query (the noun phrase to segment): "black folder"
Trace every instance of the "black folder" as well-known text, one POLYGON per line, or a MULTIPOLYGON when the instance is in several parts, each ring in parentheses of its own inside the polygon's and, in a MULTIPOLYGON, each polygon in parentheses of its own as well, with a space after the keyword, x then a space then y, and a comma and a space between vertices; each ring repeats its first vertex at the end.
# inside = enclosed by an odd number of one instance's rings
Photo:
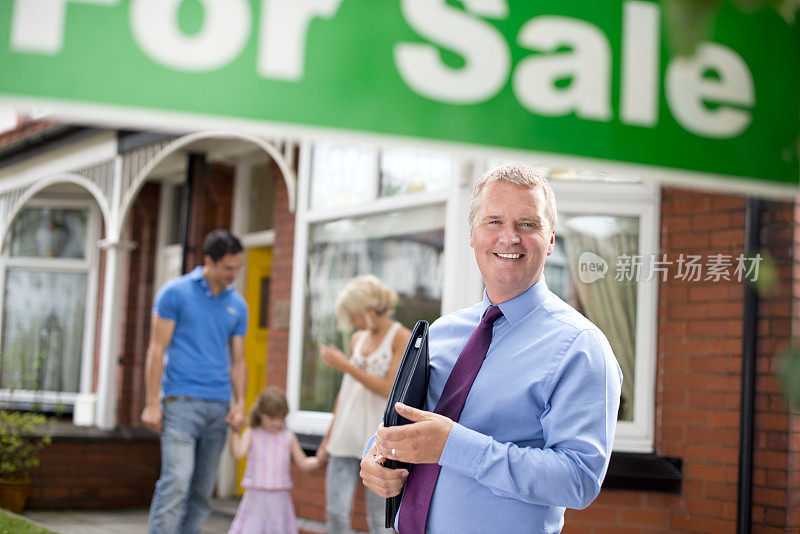
MULTIPOLYGON (((424 409, 427 393, 429 373, 428 332, 428 323, 421 319, 415 325, 398 370, 388 399, 383 418, 383 424, 387 427, 412 423, 398 414, 394 407, 396 402, 420 409, 424 409)), ((392 528, 402 498, 402 494, 386 499, 385 528, 392 528)), ((387 459, 383 465, 388 468, 410 468, 409 464, 387 459)))

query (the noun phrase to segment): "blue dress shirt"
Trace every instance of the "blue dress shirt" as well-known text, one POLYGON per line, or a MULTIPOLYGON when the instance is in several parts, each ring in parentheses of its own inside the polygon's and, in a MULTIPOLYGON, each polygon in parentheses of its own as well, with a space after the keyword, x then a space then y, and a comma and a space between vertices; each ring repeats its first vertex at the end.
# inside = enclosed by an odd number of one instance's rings
MULTIPOLYGON (((622 373, 603 332, 549 290, 543 279, 514 299, 498 304, 504 315, 494 323, 492 344, 467 398, 458 423, 454 423, 439 462, 442 467, 432 500, 426 529, 430 533, 522 532, 557 533, 563 528, 565 507, 584 509, 598 494, 610 460, 618 412, 622 373)), ((482 303, 438 319, 430 328, 430 381, 425 409, 433 410, 459 354, 491 303, 485 294, 482 303)))

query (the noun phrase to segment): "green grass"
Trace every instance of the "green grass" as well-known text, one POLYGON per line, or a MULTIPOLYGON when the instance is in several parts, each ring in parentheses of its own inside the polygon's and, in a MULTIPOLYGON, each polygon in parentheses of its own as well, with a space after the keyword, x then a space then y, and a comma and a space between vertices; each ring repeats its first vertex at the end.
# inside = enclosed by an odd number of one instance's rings
POLYGON ((0 534, 54 534, 53 532, 35 525, 18 516, 13 515, 2 509, 0 509, 0 534))

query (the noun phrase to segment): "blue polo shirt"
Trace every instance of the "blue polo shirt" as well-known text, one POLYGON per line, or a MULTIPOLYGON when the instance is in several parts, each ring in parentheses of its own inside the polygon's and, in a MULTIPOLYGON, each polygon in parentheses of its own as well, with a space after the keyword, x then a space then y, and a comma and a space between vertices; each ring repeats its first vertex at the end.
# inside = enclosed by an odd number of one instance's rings
POLYGON ((192 271, 165 284, 158 292, 153 310, 159 317, 175 322, 175 328, 166 354, 162 383, 164 397, 175 396, 189 396, 208 400, 229 401, 231 392, 229 343, 233 336, 244 336, 247 328, 248 314, 246 301, 230 286, 215 297, 202 272, 202 267, 198 266, 192 271))

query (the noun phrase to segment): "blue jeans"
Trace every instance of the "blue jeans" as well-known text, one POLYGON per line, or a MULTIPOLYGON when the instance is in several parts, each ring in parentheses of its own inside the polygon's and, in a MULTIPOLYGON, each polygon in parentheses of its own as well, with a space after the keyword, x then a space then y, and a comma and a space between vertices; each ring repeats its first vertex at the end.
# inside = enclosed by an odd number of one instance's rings
MULTIPOLYGON (((360 459, 356 458, 337 456, 329 456, 327 461, 326 480, 326 494, 327 498, 326 511, 328 534, 349 534, 351 530, 351 511, 357 485, 360 481, 360 459)), ((385 516, 385 500, 365 487, 366 513, 370 534, 394 533, 394 530, 384 528, 385 516)))
POLYGON ((226 438, 228 425, 225 419, 229 409, 228 402, 209 401, 187 397, 178 397, 169 400, 163 404, 163 420, 161 436, 161 472, 150 507, 149 530, 150 534, 198 534, 203 523, 210 513, 210 501, 216 479, 218 464, 226 438))

